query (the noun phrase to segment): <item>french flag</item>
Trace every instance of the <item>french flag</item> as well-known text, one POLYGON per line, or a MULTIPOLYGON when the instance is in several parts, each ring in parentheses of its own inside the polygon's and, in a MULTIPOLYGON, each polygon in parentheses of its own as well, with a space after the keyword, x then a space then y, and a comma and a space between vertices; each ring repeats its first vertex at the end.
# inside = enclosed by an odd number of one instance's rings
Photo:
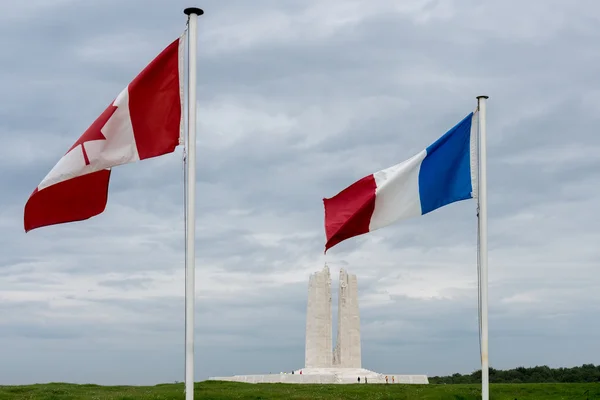
POLYGON ((325 251, 346 239, 379 229, 401 220, 426 214, 451 203, 477 197, 477 175, 478 167, 477 126, 478 110, 471 113, 427 148, 405 161, 362 178, 331 198, 324 198, 326 240, 325 251))

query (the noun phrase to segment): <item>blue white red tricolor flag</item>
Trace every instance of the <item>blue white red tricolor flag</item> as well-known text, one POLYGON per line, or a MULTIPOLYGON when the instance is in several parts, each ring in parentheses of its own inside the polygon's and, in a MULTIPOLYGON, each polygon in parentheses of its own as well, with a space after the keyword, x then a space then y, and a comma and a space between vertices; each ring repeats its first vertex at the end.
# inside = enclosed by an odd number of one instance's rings
POLYGON ((427 148, 405 161, 362 178, 331 198, 324 198, 326 240, 325 251, 346 239, 379 229, 401 220, 426 214, 450 203, 477 197, 477 176, 478 166, 477 139, 478 111, 474 111, 466 117, 427 148))

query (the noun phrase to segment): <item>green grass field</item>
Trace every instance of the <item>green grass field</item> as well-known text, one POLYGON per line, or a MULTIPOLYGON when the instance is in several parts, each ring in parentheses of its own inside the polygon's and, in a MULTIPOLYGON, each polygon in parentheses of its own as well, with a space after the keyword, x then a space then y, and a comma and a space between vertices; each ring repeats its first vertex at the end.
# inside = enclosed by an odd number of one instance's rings
MULTIPOLYGON (((272 384, 250 384, 208 381, 196 384, 196 399, 239 399, 256 400, 279 399, 284 400, 347 399, 444 400, 465 400, 480 399, 480 385, 406 385, 396 384, 384 385, 380 384, 326 385, 272 384)), ((129 400, 148 399, 159 400, 184 399, 183 384, 167 384, 145 387, 83 385, 53 383, 24 386, 0 386, 0 400, 129 400)), ((492 400, 600 400, 600 383, 588 384, 491 384, 491 396, 492 400)))

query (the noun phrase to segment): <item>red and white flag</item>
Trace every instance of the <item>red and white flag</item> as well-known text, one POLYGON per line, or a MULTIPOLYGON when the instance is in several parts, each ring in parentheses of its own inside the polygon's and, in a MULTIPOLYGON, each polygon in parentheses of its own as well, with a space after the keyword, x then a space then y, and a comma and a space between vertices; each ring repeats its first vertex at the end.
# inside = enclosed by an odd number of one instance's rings
POLYGON ((25 206, 24 213, 24 227, 26 232, 39 227, 88 219, 103 212, 107 202, 109 182, 112 167, 170 153, 183 141, 182 103, 183 99, 183 35, 168 46, 129 84, 91 125, 58 162, 32 193, 25 206))

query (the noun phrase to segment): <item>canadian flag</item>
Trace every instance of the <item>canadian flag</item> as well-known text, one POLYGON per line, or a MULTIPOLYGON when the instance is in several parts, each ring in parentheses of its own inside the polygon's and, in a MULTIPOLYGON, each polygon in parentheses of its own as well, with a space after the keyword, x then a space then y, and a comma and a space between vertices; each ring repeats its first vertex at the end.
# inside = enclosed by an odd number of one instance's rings
POLYGON ((103 212, 107 202, 109 182, 112 167, 170 153, 183 142, 182 85, 183 36, 164 49, 116 98, 80 137, 41 182, 29 197, 24 210, 24 227, 26 232, 39 227, 88 219, 103 212))

